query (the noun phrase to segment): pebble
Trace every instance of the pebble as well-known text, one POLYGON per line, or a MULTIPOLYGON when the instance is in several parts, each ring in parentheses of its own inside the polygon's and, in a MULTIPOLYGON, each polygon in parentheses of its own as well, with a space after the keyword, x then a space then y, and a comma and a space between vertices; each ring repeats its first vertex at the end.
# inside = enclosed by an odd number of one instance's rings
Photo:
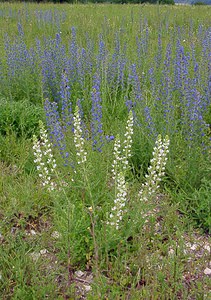
POLYGON ((173 248, 170 248, 168 252, 168 255, 171 255, 169 256, 174 255, 175 252, 173 248))
POLYGON ((42 249, 41 251, 40 249, 40 254, 43 255, 48 253, 48 250, 46 249, 42 249))
POLYGON ((84 274, 85 273, 80 270, 79 270, 75 272, 76 277, 80 277, 79 278, 83 276, 84 274))
POLYGON ((211 275, 211 269, 210 268, 206 268, 204 271, 204 274, 207 275, 211 275))
POLYGON ((35 262, 39 259, 40 255, 41 254, 37 252, 33 252, 29 255, 31 256, 33 261, 35 262))
POLYGON ((194 251, 195 250, 197 249, 197 244, 194 244, 189 248, 194 251))
POLYGON ((210 251, 210 246, 206 244, 204 247, 204 249, 208 251, 209 253, 210 251))
POLYGON ((83 288, 86 292, 92 291, 90 290, 92 289, 91 286, 87 285, 84 285, 83 288))

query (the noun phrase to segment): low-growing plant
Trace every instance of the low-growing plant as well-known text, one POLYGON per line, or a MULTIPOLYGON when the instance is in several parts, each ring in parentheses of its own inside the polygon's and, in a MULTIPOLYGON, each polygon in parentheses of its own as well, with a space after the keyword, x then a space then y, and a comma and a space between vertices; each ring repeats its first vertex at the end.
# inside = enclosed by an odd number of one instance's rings
POLYGON ((0 135, 5 136, 10 132, 15 133, 17 137, 31 138, 35 132, 37 133, 38 124, 39 120, 44 120, 44 113, 42 107, 31 104, 27 101, 21 101, 17 102, 4 99, 0 100, 0 135))

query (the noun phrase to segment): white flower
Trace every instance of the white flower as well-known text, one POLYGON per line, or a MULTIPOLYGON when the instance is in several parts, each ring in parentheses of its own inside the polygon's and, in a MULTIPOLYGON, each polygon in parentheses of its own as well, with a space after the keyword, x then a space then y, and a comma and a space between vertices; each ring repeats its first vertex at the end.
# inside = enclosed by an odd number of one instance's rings
POLYGON ((129 113, 129 114, 126 127, 125 139, 123 143, 123 153, 122 162, 125 166, 129 165, 128 160, 129 157, 131 157, 132 138, 133 132, 133 114, 131 110, 129 113))
POLYGON ((151 196, 160 186, 159 187, 159 182, 160 182, 165 173, 165 169, 167 158, 169 144, 170 142, 168 136, 165 137, 164 141, 162 141, 161 135, 159 135, 156 141, 155 146, 152 153, 153 157, 150 161, 151 164, 148 169, 148 174, 145 175, 146 180, 145 184, 142 184, 142 188, 140 192, 139 191, 140 200, 144 201, 144 199, 148 196, 146 195, 151 196))
POLYGON ((115 194, 114 205, 111 210, 110 218, 111 220, 106 224, 114 225, 117 231, 119 228, 119 223, 122 219, 126 209, 121 209, 126 206, 127 196, 127 189, 125 179, 125 174, 129 166, 128 158, 131 157, 132 138, 133 132, 133 114, 130 110, 128 118, 125 132, 124 136, 125 138, 123 142, 123 148, 121 152, 121 147, 120 138, 117 134, 115 141, 113 154, 114 158, 112 166, 112 170, 111 170, 115 185, 115 194))
MULTIPOLYGON (((53 155, 51 153, 51 148, 52 146, 48 139, 47 135, 47 131, 46 131, 42 122, 40 120, 39 124, 40 130, 40 140, 38 140, 36 136, 33 136, 33 147, 35 159, 34 161, 37 165, 36 167, 39 172, 38 176, 42 179, 42 183, 41 181, 42 186, 47 186, 48 190, 51 179, 51 176, 49 176, 49 173, 53 174, 55 171, 56 166, 55 159, 53 159, 53 155)), ((51 189, 52 191, 52 186, 51 189)))
POLYGON ((110 221, 107 223, 115 227, 117 231, 119 228, 119 222, 122 220, 124 212, 126 211, 121 208, 125 207, 127 199, 127 190, 124 176, 125 175, 121 172, 117 174, 117 188, 116 186, 117 193, 116 197, 114 201, 115 205, 112 208, 112 213, 110 213, 110 221))
POLYGON ((76 154, 78 157, 78 164, 80 164, 86 162, 87 158, 86 159, 87 153, 84 149, 84 138, 82 137, 81 120, 79 112, 79 108, 77 105, 76 108, 75 113, 73 118, 74 124, 74 142, 76 149, 76 154))

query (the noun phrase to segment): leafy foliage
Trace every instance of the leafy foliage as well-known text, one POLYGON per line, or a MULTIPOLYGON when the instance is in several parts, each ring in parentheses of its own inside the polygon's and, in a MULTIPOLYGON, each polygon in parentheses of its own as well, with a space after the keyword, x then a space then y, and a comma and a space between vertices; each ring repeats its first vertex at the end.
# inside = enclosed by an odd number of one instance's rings
POLYGON ((4 99, 0 101, 0 134, 4 136, 10 133, 10 132, 14 132, 18 137, 22 137, 29 138, 33 136, 33 134, 37 132, 38 124, 40 119, 44 119, 44 113, 42 108, 29 103, 28 101, 21 101, 17 102, 13 101, 9 101, 4 99))

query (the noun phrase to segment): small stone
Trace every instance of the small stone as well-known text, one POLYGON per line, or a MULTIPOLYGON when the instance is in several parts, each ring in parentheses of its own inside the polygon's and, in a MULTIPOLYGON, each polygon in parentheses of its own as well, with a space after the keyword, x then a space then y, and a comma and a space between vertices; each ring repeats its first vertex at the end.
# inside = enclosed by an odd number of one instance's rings
POLYGON ((194 244, 189 248, 194 251, 195 250, 197 249, 197 244, 194 244))
POLYGON ((41 251, 40 249, 40 254, 43 255, 48 253, 48 250, 46 249, 42 249, 41 251))
POLYGON ((175 252, 174 249, 170 248, 168 252, 168 255, 172 256, 172 254, 173 256, 175 252))
POLYGON ((36 235, 36 232, 34 230, 30 230, 30 234, 32 235, 36 235))
POLYGON ((211 275, 211 269, 210 268, 206 268, 204 271, 204 274, 207 275, 211 275))
POLYGON ((40 255, 41 254, 37 252, 34 252, 30 253, 30 255, 31 256, 33 261, 35 262, 39 259, 40 255))
POLYGON ((191 248, 191 243, 189 242, 187 242, 186 245, 187 248, 191 248))
POLYGON ((85 273, 80 270, 79 270, 75 272, 75 275, 80 278, 81 277, 84 275, 84 274, 85 273))
POLYGON ((91 286, 87 285, 84 285, 83 287, 85 291, 86 292, 92 291, 90 290, 92 289, 91 286))
POLYGON ((206 244, 205 243, 204 249, 208 251, 210 254, 210 246, 206 244))

